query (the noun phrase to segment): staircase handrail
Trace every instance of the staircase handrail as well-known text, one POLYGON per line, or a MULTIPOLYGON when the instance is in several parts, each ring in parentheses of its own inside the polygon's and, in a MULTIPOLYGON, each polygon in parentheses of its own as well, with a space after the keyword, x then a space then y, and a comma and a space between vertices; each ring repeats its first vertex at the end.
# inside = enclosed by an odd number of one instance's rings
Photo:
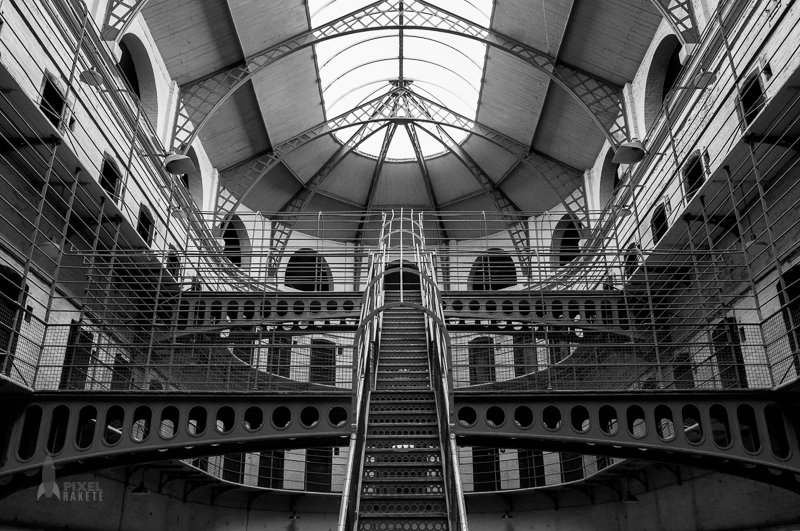
POLYGON ((355 335, 353 352, 356 359, 354 365, 354 396, 352 409, 354 417, 350 439, 348 460, 347 464, 338 524, 338 531, 347 531, 349 521, 355 527, 361 486, 361 474, 354 480, 354 474, 357 464, 363 462, 367 416, 369 404, 369 394, 374 383, 374 355, 377 350, 376 343, 382 322, 382 313, 376 315, 372 312, 384 304, 383 281, 383 271, 386 266, 386 244, 384 234, 386 215, 383 215, 384 222, 381 230, 380 247, 376 252, 370 253, 367 280, 380 276, 381 280, 377 282, 368 281, 362 300, 358 330, 355 335))
POLYGON ((458 452, 451 420, 453 407, 452 398, 452 377, 448 356, 446 322, 444 317, 442 300, 435 269, 432 264, 435 253, 425 251, 424 244, 425 240, 421 213, 418 225, 420 247, 415 244, 415 257, 418 269, 421 273, 420 280, 423 306, 435 315, 435 319, 426 314, 425 318, 426 330, 432 350, 432 384, 437 401, 441 406, 439 418, 439 429, 440 443, 445 455, 443 461, 444 480, 449 483, 446 497, 451 530, 468 531, 463 489, 458 458, 458 452))

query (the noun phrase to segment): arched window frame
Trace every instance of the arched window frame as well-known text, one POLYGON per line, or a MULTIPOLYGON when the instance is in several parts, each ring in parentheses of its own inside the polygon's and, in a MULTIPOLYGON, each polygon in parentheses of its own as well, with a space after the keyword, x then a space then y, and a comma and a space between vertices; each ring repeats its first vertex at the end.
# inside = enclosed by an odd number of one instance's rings
POLYGON ((333 278, 329 264, 322 255, 310 248, 303 248, 296 251, 288 260, 284 274, 284 284, 289 287, 303 291, 332 291, 334 286, 333 278), (307 257, 313 257, 313 272, 309 268, 308 273, 304 273, 303 269, 308 269, 308 262, 307 257))
POLYGON ((580 245, 582 225, 579 220, 572 214, 564 214, 557 223, 553 231, 551 247, 551 259, 557 266, 562 267, 574 262, 580 256, 581 250, 581 243, 580 245))
POLYGON ((149 207, 143 203, 140 205, 140 209, 138 217, 136 231, 149 247, 153 242, 155 231, 156 220, 149 207))
POLYGON ((657 203, 652 210, 650 221, 650 227, 654 245, 658 243, 665 235, 669 228, 669 214, 670 214, 668 201, 666 199, 657 203))
POLYGON ((647 130, 652 128, 661 112, 662 107, 667 95, 675 86, 682 69, 678 68, 675 73, 676 61, 680 64, 681 42, 675 34, 668 34, 661 40, 655 50, 647 72, 644 101, 644 110, 645 126, 647 130))
POLYGON ((470 289, 479 291, 488 290, 493 291, 511 287, 517 284, 518 274, 516 264, 511 256, 504 250, 497 248, 490 248, 484 253, 478 256, 472 264, 468 278, 470 289))
POLYGON ((119 201, 123 184, 122 177, 118 164, 110 154, 105 154, 100 170, 99 183, 101 187, 106 193, 115 203, 119 201), (114 177, 113 182, 107 177, 114 177))

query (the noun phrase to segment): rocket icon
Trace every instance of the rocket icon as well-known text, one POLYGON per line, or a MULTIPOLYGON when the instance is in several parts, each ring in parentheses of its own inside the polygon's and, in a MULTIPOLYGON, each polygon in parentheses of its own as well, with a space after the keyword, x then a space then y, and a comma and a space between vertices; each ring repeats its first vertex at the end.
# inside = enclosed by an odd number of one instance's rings
POLYGON ((39 486, 37 492, 37 501, 44 495, 47 498, 56 497, 56 499, 60 499, 60 490, 56 482, 56 476, 54 463, 51 456, 48 454, 44 461, 42 469, 42 482, 39 486))

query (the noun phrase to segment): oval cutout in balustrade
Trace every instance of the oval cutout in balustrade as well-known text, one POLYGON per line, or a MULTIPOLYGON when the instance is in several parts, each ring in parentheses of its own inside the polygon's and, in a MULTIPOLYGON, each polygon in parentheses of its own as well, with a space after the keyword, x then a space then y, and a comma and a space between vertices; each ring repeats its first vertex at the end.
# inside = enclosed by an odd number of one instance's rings
POLYGON ((696 406, 689 404, 682 408, 683 429, 686 440, 693 444, 700 444, 704 438, 703 427, 701 423, 699 410, 696 406))
POLYGON ((542 418, 543 424, 545 428, 551 431, 555 431, 560 429, 562 424, 562 416, 560 410, 555 406, 548 406, 544 409, 542 418))
POLYGON ((231 406, 222 406, 217 410, 215 426, 216 431, 221 434, 225 434, 229 433, 233 430, 235 421, 235 412, 231 406))
POLYGON ((103 439, 107 445, 113 445, 119 442, 122 436, 123 425, 125 416, 124 410, 120 405, 115 405, 110 407, 106 413, 103 439))
POLYGON ((171 439, 176 435, 179 424, 179 420, 180 416, 178 408, 174 406, 167 406, 162 410, 160 419, 159 430, 159 436, 163 439, 167 440, 171 439))
POLYGON ((195 406, 190 410, 187 425, 187 433, 193 436, 197 436, 201 435, 205 432, 207 425, 208 414, 206 409, 202 406, 195 406))
POLYGON ((91 446, 94 438, 97 421, 97 411, 94 406, 88 405, 81 408, 78 418, 78 423, 75 438, 75 445, 80 449, 86 449, 91 446))
POLYGON ((516 426, 521 429, 527 429, 533 426, 534 422, 534 416, 533 412, 530 407, 526 406, 518 406, 514 411, 514 421, 516 426))
POLYGON ((337 406, 331 409, 328 415, 328 420, 330 424, 334 427, 339 428, 344 427, 348 420, 349 416, 347 411, 345 408, 337 406))
POLYGON ((709 411, 710 415, 712 436, 715 444, 719 447, 724 449, 729 447, 732 441, 728 414, 726 408, 719 404, 713 404, 709 411))
POLYGON ((130 436, 136 442, 141 442, 147 439, 150 432, 152 416, 150 408, 147 406, 138 406, 134 413, 130 436))
POLYGON ((617 434, 619 430, 619 420, 615 408, 609 405, 603 405, 599 411, 599 418, 600 428, 603 433, 610 436, 613 436, 617 434))
POLYGON ((781 409, 775 404, 770 404, 765 407, 765 419, 768 431, 771 449, 775 457, 782 460, 787 459, 791 454, 786 428, 781 409))
POLYGON ((243 309, 243 318, 247 320, 252 320, 255 316, 255 305, 254 301, 249 300, 244 302, 243 309))
POLYGON ((589 413, 586 407, 582 405, 578 405, 573 407, 570 412, 570 416, 572 428, 577 432, 582 433, 588 432, 591 426, 589 413))
POLYGON ((251 406, 245 411, 243 421, 243 427, 249 431, 258 431, 262 426, 264 417, 262 409, 257 406, 251 406))
POLYGON ((501 426, 505 423, 505 413, 503 409, 497 406, 492 406, 487 410, 485 419, 487 424, 488 425, 493 428, 497 428, 501 426))
POLYGON ((28 460, 35 454, 37 446, 43 412, 41 407, 36 404, 32 404, 26 409, 25 414, 20 441, 17 451, 18 457, 22 460, 28 460))
POLYGON ((292 419, 292 415, 291 411, 288 407, 284 406, 280 406, 274 410, 272 414, 271 419, 273 426, 278 429, 283 429, 287 428, 290 424, 292 419))
POLYGON ((301 425, 305 428, 314 428, 319 424, 320 416, 319 410, 315 407, 311 406, 306 406, 301 410, 300 417, 300 421, 301 425))
POLYGON ((655 407, 655 421, 656 433, 661 440, 670 441, 674 439, 676 435, 674 420, 671 408, 662 404, 655 407))
POLYGON ((635 438, 644 438, 647 434, 647 426, 644 411, 640 405, 632 405, 627 408, 626 414, 628 433, 635 438))
POLYGON ((750 453, 758 453, 761 449, 761 443, 754 409, 749 404, 741 404, 737 409, 737 416, 742 443, 746 451, 750 453))
POLYGON ((459 408, 457 414, 457 419, 460 425, 468 428, 474 426, 477 420, 477 413, 475 409, 469 406, 464 406, 459 408))
POLYGON ((59 405, 53 410, 47 442, 46 448, 50 454, 54 455, 62 451, 65 443, 70 414, 69 408, 65 405, 59 405))

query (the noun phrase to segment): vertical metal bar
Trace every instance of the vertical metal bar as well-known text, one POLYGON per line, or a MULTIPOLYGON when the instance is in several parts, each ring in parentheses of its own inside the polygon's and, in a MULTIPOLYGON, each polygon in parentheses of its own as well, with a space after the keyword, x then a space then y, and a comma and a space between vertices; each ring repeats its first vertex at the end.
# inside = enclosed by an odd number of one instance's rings
MULTIPOLYGON (((56 284, 58 283, 64 253, 64 249, 67 239, 67 234, 73 211, 74 200, 81 171, 81 168, 77 168, 73 175, 74 179, 69 188, 69 197, 67 205, 67 211, 64 223, 59 240, 58 249, 59 249, 54 270, 48 292, 47 303, 43 320, 45 328, 44 338, 47 338, 49 329, 53 302, 55 295, 56 284)), ((46 339, 40 346, 37 363, 34 369, 33 386, 37 388, 37 382, 39 370, 46 343, 46 339)))
POLYGON ((129 174, 130 176, 133 156, 137 137, 139 120, 140 120, 142 104, 138 97, 135 97, 135 95, 131 94, 136 103, 136 108, 135 121, 133 125, 125 171, 122 182, 122 188, 120 194, 119 202, 120 206, 124 206, 124 200, 125 194, 128 188, 129 174))
MULTIPOLYGON (((659 343, 651 288, 648 271, 647 261, 644 254, 643 244, 640 245, 642 269, 645 279, 647 302, 654 346, 654 350, 656 363, 656 369, 657 383, 659 388, 663 388, 663 378, 659 343)), ((636 229, 640 242, 644 242, 641 233, 641 228, 642 222, 639 214, 638 203, 635 191, 632 186, 631 197, 634 209, 636 229)))
POLYGON ((60 139, 53 139, 51 151, 37 207, 36 215, 33 224, 33 231, 28 252, 23 266, 22 281, 16 302, 16 306, 8 341, 8 351, 3 363, 2 374, 10 375, 13 364, 14 354, 16 350, 16 344, 20 335, 22 312, 26 294, 25 285, 31 270, 34 253, 37 248, 38 235, 41 230, 41 224, 47 200, 47 194, 50 188, 50 182, 58 149, 61 143, 60 139))
MULTIPOLYGON (((784 276, 783 268, 779 257, 771 222, 769 214, 769 206, 766 201, 765 192, 762 181, 762 176, 758 164, 753 144, 753 140, 749 139, 745 141, 748 147, 748 155, 753 169, 753 173, 755 180, 759 203, 763 213, 767 236, 769 241, 768 244, 772 254, 778 276, 778 283, 780 292, 786 293, 787 288, 784 276)), ((785 313, 788 317, 790 326, 788 333, 792 337, 796 349, 800 348, 800 342, 798 342, 797 325, 791 313, 787 308, 785 313)), ((797 367, 797 352, 792 352, 793 365, 797 367)))
MULTIPOLYGON (((693 275, 700 306, 701 315, 699 320, 705 334, 709 352, 708 359, 715 358, 713 338, 711 331, 711 312, 708 311, 706 303, 706 296, 702 286, 701 276, 698 268, 696 248, 694 244, 693 237, 691 230, 691 222, 688 217, 684 217, 687 233, 687 238, 690 249, 692 264, 693 275)), ((691 359, 693 367, 694 362, 691 359)))
POLYGON ((770 379, 770 384, 773 388, 776 384, 775 377, 769 363, 769 359, 767 355, 767 343, 764 333, 763 327, 764 319, 752 268, 748 257, 747 248, 745 241, 746 230, 742 221, 735 197, 735 192, 732 181, 732 175, 728 166, 724 166, 723 171, 725 175, 732 209, 736 220, 739 237, 742 247, 742 252, 747 273, 748 280, 753 296, 757 317, 759 324, 758 328, 764 350, 765 362, 767 366, 770 379))
MULTIPOLYGON (((156 332, 160 302, 161 292, 163 283, 165 266, 160 264, 152 317, 150 324, 150 331, 146 357, 145 366, 143 369, 143 382, 144 388, 146 391, 148 382, 156 332)), ((174 190, 175 186, 174 179, 170 179, 170 192, 167 204, 167 217, 165 231, 168 232, 172 212, 173 208, 172 201, 174 197, 174 190)))

